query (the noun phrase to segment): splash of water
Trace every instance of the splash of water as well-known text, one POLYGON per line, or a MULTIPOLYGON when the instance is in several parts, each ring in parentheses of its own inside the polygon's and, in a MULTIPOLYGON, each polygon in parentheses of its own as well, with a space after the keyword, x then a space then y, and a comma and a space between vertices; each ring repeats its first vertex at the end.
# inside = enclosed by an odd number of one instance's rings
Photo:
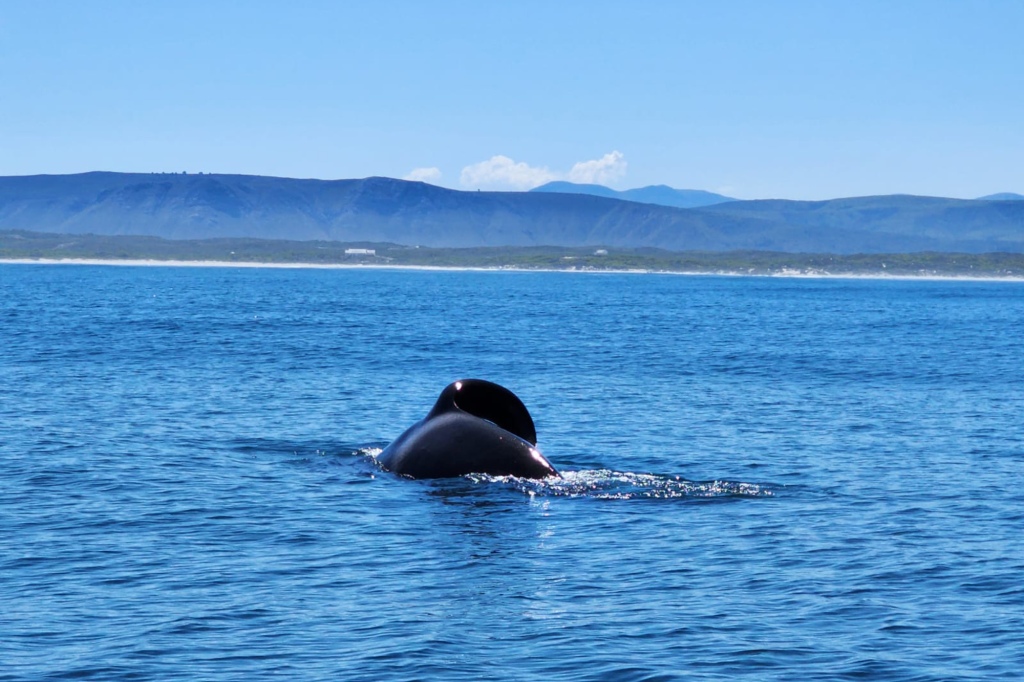
MULTIPOLYGON (((693 481, 677 476, 644 473, 622 472, 609 469, 562 471, 560 477, 536 480, 510 476, 495 476, 484 474, 468 474, 463 479, 480 484, 497 484, 515 488, 531 496, 550 497, 581 497, 605 500, 702 498, 761 497, 772 497, 776 493, 769 487, 762 484, 721 480, 693 481)), ((376 464, 376 458, 383 450, 378 447, 363 447, 356 451, 358 455, 368 458, 376 464)))
POLYGON ((583 497, 606 500, 701 498, 744 497, 769 497, 775 495, 771 489, 759 484, 719 480, 707 481, 691 481, 678 476, 622 472, 606 469, 595 470, 563 471, 560 478, 533 480, 510 477, 497 477, 473 474, 466 477, 477 482, 497 482, 514 486, 532 496, 583 497))

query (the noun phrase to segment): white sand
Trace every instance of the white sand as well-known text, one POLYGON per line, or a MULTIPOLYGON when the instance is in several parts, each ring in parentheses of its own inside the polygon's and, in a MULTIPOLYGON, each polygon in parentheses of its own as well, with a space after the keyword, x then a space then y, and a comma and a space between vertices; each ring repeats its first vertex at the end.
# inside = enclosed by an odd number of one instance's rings
POLYGON ((655 274, 693 276, 731 276, 824 279, 913 280, 1024 282, 1024 275, 996 276, 962 276, 925 274, 915 275, 904 274, 892 275, 882 273, 860 274, 851 274, 820 272, 805 272, 790 270, 767 274, 728 271, 710 272, 696 272, 649 270, 555 269, 500 267, 467 267, 411 265, 363 264, 276 263, 220 261, 181 261, 141 259, 0 259, 0 264, 91 265, 110 266, 207 267, 300 269, 323 269, 327 270, 344 269, 445 271, 542 272, 598 274, 655 274))

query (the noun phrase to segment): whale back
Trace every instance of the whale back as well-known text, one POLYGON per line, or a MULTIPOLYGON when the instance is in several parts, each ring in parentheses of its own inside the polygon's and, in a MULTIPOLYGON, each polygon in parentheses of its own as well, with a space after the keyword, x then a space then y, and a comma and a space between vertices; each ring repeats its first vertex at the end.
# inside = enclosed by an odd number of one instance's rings
POLYGON ((536 431, 532 418, 523 403, 509 390, 487 381, 469 379, 454 382, 444 389, 432 409, 425 418, 410 427, 383 450, 377 459, 378 464, 389 471, 412 478, 450 478, 473 473, 539 479, 558 475, 557 471, 536 448, 536 431))
POLYGON ((536 445, 537 437, 534 423, 526 407, 516 395, 506 388, 488 381, 475 379, 469 379, 453 382, 440 395, 428 418, 449 412, 454 408, 488 421, 528 442, 532 445, 536 445))

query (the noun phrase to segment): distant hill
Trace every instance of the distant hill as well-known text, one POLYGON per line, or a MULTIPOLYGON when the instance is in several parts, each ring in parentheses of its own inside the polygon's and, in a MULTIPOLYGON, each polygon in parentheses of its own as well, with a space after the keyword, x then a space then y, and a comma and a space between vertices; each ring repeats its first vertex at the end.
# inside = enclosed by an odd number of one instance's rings
POLYGON ((248 238, 306 241, 368 242, 445 247, 535 246, 657 248, 679 251, 763 250, 796 253, 1024 252, 1024 202, 967 200, 905 196, 865 197, 816 202, 782 201, 733 201, 689 210, 575 193, 535 192, 466 192, 388 178, 325 181, 236 175, 133 174, 96 172, 74 175, 0 177, 0 229, 72 234, 157 236, 168 239, 248 238))
POLYGON ((0 177, 0 228, 77 234, 146 235, 177 239, 228 237, 305 240, 370 241, 441 247, 609 244, 654 246, 663 243, 692 243, 697 248, 715 249, 720 241, 713 226, 700 217, 684 215, 676 209, 575 194, 457 191, 420 183, 377 177, 355 180, 312 180, 234 175, 132 174, 96 172, 74 175, 0 177))
POLYGON ((789 239, 800 241, 813 235, 824 253, 877 252, 871 246, 884 244, 889 252, 941 251, 986 252, 1024 252, 1024 202, 989 202, 906 195, 887 195, 817 201, 759 200, 727 203, 709 207, 702 211, 729 216, 740 222, 755 219, 789 226, 789 239))
POLYGON ((650 186, 622 191, 617 191, 601 185, 593 184, 580 184, 562 181, 553 181, 530 190, 532 192, 546 192, 590 195, 679 208, 695 208, 736 200, 729 197, 701 190, 675 189, 665 185, 650 186))
POLYGON ((977 198, 978 200, 997 201, 1005 201, 1010 200, 1015 201, 1024 200, 1024 195, 1014 193, 1010 193, 997 193, 977 198))

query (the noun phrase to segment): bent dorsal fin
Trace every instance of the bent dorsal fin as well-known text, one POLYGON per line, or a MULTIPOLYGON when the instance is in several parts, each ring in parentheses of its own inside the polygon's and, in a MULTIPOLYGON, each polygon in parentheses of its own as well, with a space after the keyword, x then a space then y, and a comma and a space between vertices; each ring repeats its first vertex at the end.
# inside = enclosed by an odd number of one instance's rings
POLYGON ((454 382, 444 389, 431 412, 437 414, 456 408, 482 419, 486 420, 534 445, 537 441, 535 425, 527 409, 520 399, 509 390, 499 385, 488 381, 475 379, 467 379, 454 382))

